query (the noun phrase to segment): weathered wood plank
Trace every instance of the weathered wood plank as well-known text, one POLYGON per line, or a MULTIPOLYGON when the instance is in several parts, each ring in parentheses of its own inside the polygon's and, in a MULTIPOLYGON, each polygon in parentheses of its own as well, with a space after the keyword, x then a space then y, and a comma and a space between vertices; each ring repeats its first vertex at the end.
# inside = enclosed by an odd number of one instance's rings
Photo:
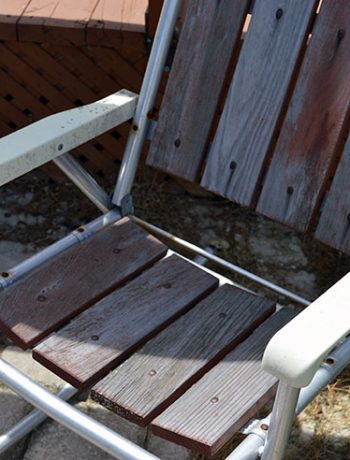
POLYGON ((27 5, 29 4, 30 0, 1 0, 0 9, 0 40, 16 40, 17 38, 16 25, 27 5))
POLYGON ((149 165, 192 181, 197 178, 209 133, 232 54, 237 46, 245 17, 250 2, 245 0, 223 0, 219 2, 210 1, 192 0, 189 4, 167 87, 160 112, 159 121, 147 160, 149 165))
POLYGON ((350 254, 350 189, 349 185, 350 169, 350 135, 345 145, 344 151, 331 185, 329 192, 327 193, 324 207, 322 211, 315 235, 319 239, 325 243, 345 253, 350 254))
POLYGON ((292 319, 295 313, 287 310, 283 310, 268 319, 245 341, 229 354, 216 366, 210 371, 152 423, 152 429, 155 434, 195 450, 205 455, 213 455, 230 440, 234 433, 252 417, 256 411, 272 397, 277 379, 261 369, 261 361, 264 350, 270 338, 285 324, 292 319))
POLYGON ((350 2, 343 0, 336 1, 324 0, 317 18, 297 83, 266 178, 258 205, 258 211, 272 218, 288 224, 302 231, 309 231, 319 211, 320 202, 329 179, 335 168, 335 162, 339 153, 339 147, 344 143, 343 139, 349 114, 350 100, 349 76, 350 72, 350 34, 348 29, 350 18, 350 2))
POLYGON ((256 0, 251 21, 243 45, 220 122, 211 149, 201 185, 210 190, 246 206, 251 205, 259 185, 262 172, 277 131, 287 94, 300 56, 305 44, 318 1, 290 0, 256 0))
POLYGON ((165 259, 121 289, 111 294, 37 347, 33 353, 34 358, 78 388, 90 386, 128 356, 133 351, 204 297, 217 286, 217 279, 175 255, 165 259))
POLYGON ((17 25, 18 35, 20 39, 24 41, 28 40, 43 41, 58 41, 73 42, 77 44, 84 44, 85 40, 85 28, 96 5, 99 0, 62 0, 49 2, 46 0, 32 0, 24 11, 17 25))
POLYGON ((78 245, 72 247, 13 285, 0 292, 0 330, 4 332, 23 348, 31 347, 54 330, 116 288, 141 272, 165 254, 167 249, 164 245, 131 222, 126 218, 105 229, 78 245))
POLYGON ((212 294, 156 337, 120 366, 108 375, 92 389, 92 398, 104 406, 130 420, 145 426, 163 411, 224 356, 251 333, 257 326, 273 313, 275 307, 273 302, 226 284, 212 294))

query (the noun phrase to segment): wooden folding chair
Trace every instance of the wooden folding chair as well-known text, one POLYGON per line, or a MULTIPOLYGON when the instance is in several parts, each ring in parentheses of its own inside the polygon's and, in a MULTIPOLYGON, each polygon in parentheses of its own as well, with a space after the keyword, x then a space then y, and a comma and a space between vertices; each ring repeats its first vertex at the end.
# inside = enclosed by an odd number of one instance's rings
MULTIPOLYGON (((0 140, 0 181, 1 185, 52 159, 97 206, 104 214, 1 276, 0 327, 19 347, 32 348, 35 359, 70 383, 59 395, 65 400, 79 389, 91 389, 92 398, 114 412, 143 426, 150 425, 154 433, 208 456, 217 453, 239 429, 248 436, 227 459, 282 459, 294 417, 350 362, 350 281, 349 274, 311 304, 305 299, 170 234, 138 218, 133 212, 131 189, 181 0, 166 0, 139 97, 125 90, 85 107, 55 115, 0 140), (132 119, 130 135, 112 200, 69 154, 70 150, 128 119, 132 119), (160 240, 176 242, 181 247, 251 279, 306 307, 301 313, 284 308, 277 308, 274 303, 169 250, 160 240), (278 387, 272 414, 262 421, 251 418, 272 396, 278 387)), ((350 167, 350 141, 346 139, 349 126, 350 3, 345 0, 308 0, 256 0, 251 8, 250 0, 190 1, 146 163, 188 181, 198 182, 207 189, 318 238, 341 251, 349 252, 349 189, 345 183, 350 167), (218 106, 224 106, 221 116, 217 115, 218 106)), ((4 361, 0 359, 0 380, 42 411, 117 458, 133 460, 157 458, 52 395, 4 361)), ((0 448, 5 449, 44 419, 40 411, 11 431, 0 448)))

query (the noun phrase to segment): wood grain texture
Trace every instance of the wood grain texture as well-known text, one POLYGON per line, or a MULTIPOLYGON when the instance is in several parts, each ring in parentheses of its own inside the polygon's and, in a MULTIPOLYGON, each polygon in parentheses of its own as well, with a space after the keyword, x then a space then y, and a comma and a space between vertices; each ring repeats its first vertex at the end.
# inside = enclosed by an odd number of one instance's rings
POLYGON ((162 104, 156 133, 151 145, 147 161, 149 165, 170 173, 192 181, 196 180, 199 171, 210 129, 215 113, 231 57, 237 45, 250 1, 240 0, 223 0, 219 2, 209 1, 193 0, 189 2, 186 16, 172 67, 171 73, 162 104))
POLYGON ((17 34, 16 25, 26 7, 29 4, 30 0, 1 0, 0 7, 0 40, 17 40, 17 34))
POLYGON ((101 231, 83 242, 69 249, 13 285, 0 292, 0 329, 20 346, 26 348, 34 345, 51 332, 119 286, 138 274, 164 255, 167 249, 164 245, 131 222, 126 218, 101 231))
POLYGON ((145 426, 149 424, 151 420, 162 412, 226 354, 245 338, 275 310, 274 303, 265 299, 229 285, 225 285, 216 291, 166 329, 120 366, 108 375, 92 389, 92 398, 104 406, 130 420, 145 426))
POLYGON ((256 0, 251 21, 243 45, 220 122, 209 155, 201 185, 220 195, 246 206, 251 206, 260 183, 261 175, 277 130, 281 114, 295 69, 306 40, 318 1, 291 0, 256 0))
POLYGON ((348 137, 342 157, 339 163, 329 191, 326 196, 324 207, 323 207, 315 235, 319 240, 345 253, 350 254, 350 189, 349 185, 350 169, 350 137, 348 137))
POLYGON ((260 407, 272 397, 277 379, 261 369, 261 361, 264 350, 270 338, 285 324, 292 319, 295 313, 287 310, 283 310, 268 319, 254 331, 252 335, 224 358, 221 362, 210 371, 152 423, 152 430, 157 435, 209 456, 213 455, 230 440, 234 433, 250 419, 260 407))
POLYGON ((24 11, 17 25, 17 31, 19 39, 24 41, 29 40, 42 41, 40 42, 51 41, 58 41, 73 42, 77 44, 83 44, 85 41, 85 29, 90 17, 99 0, 60 0, 56 1, 38 0, 31 0, 24 11))
POLYGON ((350 87, 349 83, 350 65, 350 35, 349 31, 350 11, 350 2, 343 0, 336 1, 324 0, 317 18, 297 83, 266 178, 257 208, 259 212, 303 231, 309 231, 319 211, 320 203, 329 178, 334 171, 339 149, 343 143, 350 108, 350 87))
POLYGON ((111 294, 37 347, 33 353, 34 358, 78 388, 83 388, 91 385, 127 357, 139 346, 204 297, 217 286, 217 279, 179 257, 174 255, 163 260, 121 289, 111 294))

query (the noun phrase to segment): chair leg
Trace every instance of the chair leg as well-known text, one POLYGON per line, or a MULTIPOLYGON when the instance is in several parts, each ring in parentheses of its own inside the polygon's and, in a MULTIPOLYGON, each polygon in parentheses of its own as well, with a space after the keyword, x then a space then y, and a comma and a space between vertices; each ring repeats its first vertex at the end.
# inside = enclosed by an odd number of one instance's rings
POLYGON ((300 391, 300 389, 292 387, 280 381, 279 384, 271 416, 271 420, 268 432, 266 444, 263 451, 262 460, 280 460, 283 458, 289 437, 292 425, 295 415, 295 411, 300 391))
POLYGON ((0 357, 0 380, 34 406, 39 409, 47 415, 111 455, 121 460, 160 460, 159 458, 119 435, 103 425, 89 417, 40 386, 2 359, 0 357))

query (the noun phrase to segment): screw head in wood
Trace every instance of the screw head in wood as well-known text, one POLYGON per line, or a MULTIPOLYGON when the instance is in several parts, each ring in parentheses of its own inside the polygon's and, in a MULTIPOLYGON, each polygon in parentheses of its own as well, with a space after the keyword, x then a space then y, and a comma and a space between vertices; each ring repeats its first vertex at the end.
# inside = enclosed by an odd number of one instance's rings
POLYGON ((276 11, 276 15, 275 13, 276 19, 280 19, 283 15, 283 13, 284 13, 282 8, 278 8, 276 11))
POLYGON ((234 161, 231 161, 229 166, 232 171, 234 171, 236 169, 237 165, 238 164, 234 161))
POLYGON ((152 369, 153 370, 150 370, 148 374, 149 376, 153 376, 157 374, 157 372, 156 371, 152 369))
POLYGON ((287 193, 288 195, 292 195, 294 191, 293 187, 292 186, 288 186, 287 189, 287 193))
POLYGON ((210 402, 213 403, 217 403, 219 400, 220 399, 216 396, 215 396, 211 398, 210 402))
POLYGON ((92 335, 91 338, 92 341, 98 341, 99 340, 99 336, 97 335, 92 335))
POLYGON ((264 423, 260 425, 260 429, 264 431, 268 431, 269 427, 269 425, 264 423))
POLYGON ((43 295, 39 295, 37 298, 37 299, 39 302, 43 302, 47 300, 47 297, 43 295))
POLYGON ((59 144, 57 148, 59 152, 60 151, 63 149, 63 144, 59 144))
POLYGON ((4 278, 8 278, 9 277, 9 273, 4 271, 4 272, 1 273, 1 276, 4 278))
POLYGON ((176 139, 174 142, 175 147, 178 148, 179 148, 181 144, 181 140, 180 139, 176 139))

